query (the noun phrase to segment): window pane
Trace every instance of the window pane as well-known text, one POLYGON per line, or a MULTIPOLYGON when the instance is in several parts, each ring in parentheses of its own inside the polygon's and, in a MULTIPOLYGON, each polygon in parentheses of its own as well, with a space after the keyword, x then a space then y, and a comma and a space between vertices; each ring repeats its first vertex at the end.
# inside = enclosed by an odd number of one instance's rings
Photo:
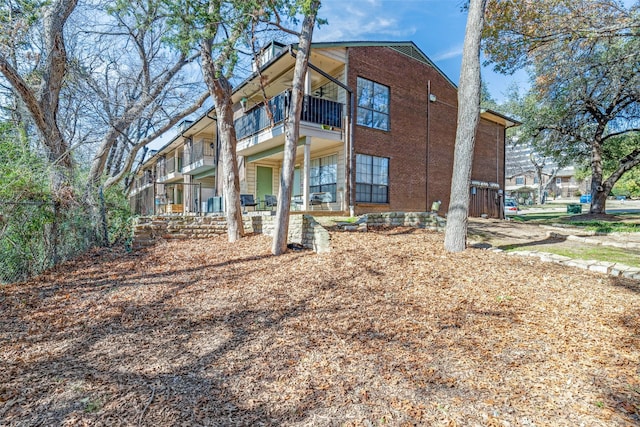
POLYGON ((356 182, 370 182, 367 179, 370 169, 371 156, 367 156, 359 154, 357 154, 356 161, 356 182))
POLYGON ((372 123, 371 127, 378 129, 384 130, 388 130, 389 129, 388 120, 388 115, 376 112, 373 112, 372 123))
POLYGON ((331 155, 331 156, 311 160, 310 181, 310 192, 328 192, 332 194, 332 200, 336 201, 337 166, 337 155, 331 155))
POLYGON ((357 124, 364 126, 385 130, 389 130, 389 97, 390 91, 388 87, 368 80, 363 78, 357 77, 357 101, 358 105, 357 118, 357 124))
POLYGON ((385 158, 358 154, 356 157, 356 201, 360 202, 383 203, 388 203, 388 171, 389 159, 385 158))
POLYGON ((372 187, 372 202, 381 203, 385 203, 388 201, 387 196, 387 191, 388 187, 386 186, 377 185, 372 187))
POLYGON ((389 95, 389 89, 382 85, 376 84, 374 87, 373 102, 372 100, 374 110, 379 112, 388 113, 389 95))
POLYGON ((366 184, 362 184, 358 183, 356 186, 356 200, 362 202, 371 202, 370 196, 371 192, 371 186, 366 184))
POLYGON ((373 86, 373 82, 358 77, 357 82, 358 87, 357 88, 358 106, 364 106, 362 107, 372 108, 373 104, 374 90, 373 86))
POLYGON ((374 156, 373 163, 372 183, 376 184, 380 184, 387 185, 388 175, 388 159, 375 157, 374 156))
POLYGON ((362 108, 358 108, 357 117, 357 124, 369 127, 373 127, 373 111, 362 108))
POLYGON ((313 159, 312 161, 311 159, 310 174, 310 185, 315 185, 319 184, 320 174, 320 163, 319 159, 313 159))

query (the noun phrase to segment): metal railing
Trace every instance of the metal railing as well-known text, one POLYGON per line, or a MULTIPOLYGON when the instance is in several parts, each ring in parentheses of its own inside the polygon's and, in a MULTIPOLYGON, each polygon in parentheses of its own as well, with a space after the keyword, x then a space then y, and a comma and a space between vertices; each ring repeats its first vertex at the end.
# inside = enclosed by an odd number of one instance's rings
MULTIPOLYGON (((289 107, 290 95, 290 91, 285 91, 269 100, 267 104, 268 108, 264 105, 253 109, 235 121, 236 136, 238 140, 251 136, 271 126, 283 122, 287 115, 289 107), (267 111, 271 112, 270 116, 267 111)), ((342 129, 342 118, 343 104, 326 99, 305 95, 303 101, 303 106, 301 120, 326 126, 332 128, 342 129)))
POLYGON ((215 145, 212 141, 204 139, 206 140, 201 140, 195 141, 190 144, 185 144, 184 155, 184 167, 195 163, 202 160, 206 157, 215 157, 215 145))
POLYGON ((274 97, 267 102, 268 109, 263 105, 251 110, 234 122, 237 140, 239 140, 259 132, 264 129, 283 121, 285 117, 285 112, 288 108, 290 91, 286 91, 274 97), (271 111, 271 118, 268 112, 271 111))
POLYGON ((301 120, 336 128, 342 128, 342 104, 337 102, 321 98, 305 95, 303 105, 301 120))

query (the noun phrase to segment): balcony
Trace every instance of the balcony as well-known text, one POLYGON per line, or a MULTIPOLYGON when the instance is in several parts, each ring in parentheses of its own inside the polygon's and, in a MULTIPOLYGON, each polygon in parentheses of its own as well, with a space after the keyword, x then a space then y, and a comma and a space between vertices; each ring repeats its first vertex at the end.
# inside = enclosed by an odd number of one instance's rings
POLYGON ((182 167, 182 158, 180 157, 171 156, 167 158, 158 162, 157 168, 157 172, 158 182, 173 182, 182 180, 182 175, 181 171, 182 167))
POLYGON ((138 177, 134 179, 134 182, 130 194, 132 195, 136 194, 153 185, 155 178, 152 174, 150 170, 147 170, 143 175, 138 177))
POLYGON ((194 175, 206 172, 215 168, 215 145, 212 140, 206 139, 200 139, 189 144, 185 145, 184 154, 184 165, 182 169, 182 174, 194 175))
MULTIPOLYGON (((285 120, 290 100, 290 91, 285 91, 271 99, 268 103, 268 110, 265 105, 253 109, 235 121, 236 136, 239 141, 252 136, 272 126, 278 125, 285 120), (270 116, 267 111, 271 112, 270 116)), ((321 125, 323 129, 342 129, 342 114, 343 104, 322 98, 305 95, 303 101, 303 105, 301 121, 321 125)))

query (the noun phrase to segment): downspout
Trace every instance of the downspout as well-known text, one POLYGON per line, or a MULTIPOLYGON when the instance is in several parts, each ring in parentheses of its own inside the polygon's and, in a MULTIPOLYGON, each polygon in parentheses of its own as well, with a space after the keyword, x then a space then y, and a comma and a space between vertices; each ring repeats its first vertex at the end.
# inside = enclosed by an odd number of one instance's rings
POLYGON ((502 162, 503 166, 503 171, 501 183, 502 185, 502 195, 499 206, 500 211, 499 218, 501 219, 505 219, 504 207, 504 203, 506 196, 506 143, 507 145, 506 135, 508 127, 505 126, 503 133, 503 158, 502 162))
MULTIPOLYGON (((496 181, 501 187, 504 193, 504 179, 500 180, 500 169, 499 152, 499 148, 500 134, 499 129, 500 127, 498 123, 495 123, 496 131, 496 181)), ((498 219, 501 219, 504 214, 504 210, 502 207, 502 202, 499 201, 498 206, 499 211, 498 214, 498 219)), ((506 159, 502 163, 504 168, 504 166, 506 159)), ((504 178, 504 169, 502 175, 504 178)), ((503 153, 507 150, 503 149, 503 153)), ((504 159, 504 153, 503 156, 504 159)))
POLYGON ((495 123, 496 129, 496 182, 499 183, 501 182, 500 179, 499 160, 498 156, 499 150, 499 142, 500 138, 499 129, 499 124, 495 123))
POLYGON ((426 145, 425 168, 425 212, 429 212, 429 190, 428 186, 429 182, 429 160, 430 138, 430 114, 431 92, 431 80, 427 80, 427 112, 426 145))
POLYGON ((504 201, 506 197, 506 148, 507 140, 506 134, 508 129, 518 126, 520 124, 514 123, 509 126, 507 121, 502 133, 503 139, 503 158, 502 160, 503 170, 501 183, 502 187, 502 193, 499 207, 500 211, 499 218, 501 219, 505 219, 504 208, 504 201))
MULTIPOLYGON (((348 181, 349 207, 349 215, 354 217, 355 213, 354 209, 355 203, 355 193, 353 190, 353 168, 354 156, 353 135, 354 131, 353 124, 353 113, 355 109, 354 100, 354 94, 352 89, 324 71, 314 65, 309 60, 308 67, 334 83, 349 93, 349 107, 347 111, 347 120, 348 122, 346 135, 347 139, 348 153, 348 168, 347 173, 349 178, 348 181)), ((293 51, 293 46, 289 44, 289 52, 291 56, 295 58, 297 56, 293 51)))
POLYGON ((209 116, 209 112, 207 112, 206 117, 213 120, 216 124, 215 129, 216 129, 215 140, 215 151, 214 162, 216 170, 215 177, 214 197, 218 197, 219 169, 219 133, 217 127, 217 117, 213 117, 209 116))

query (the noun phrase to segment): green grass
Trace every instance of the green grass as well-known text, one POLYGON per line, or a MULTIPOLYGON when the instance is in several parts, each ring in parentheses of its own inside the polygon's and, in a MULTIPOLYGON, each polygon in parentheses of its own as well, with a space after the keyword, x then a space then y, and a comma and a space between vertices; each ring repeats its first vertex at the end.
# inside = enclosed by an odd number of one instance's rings
POLYGON ((522 222, 529 222, 544 223, 550 221, 556 221, 563 218, 570 216, 566 213, 548 212, 542 213, 531 213, 520 215, 515 215, 508 217, 512 220, 522 222))
POLYGON ((603 221, 572 221, 568 222, 573 226, 580 227, 593 231, 604 233, 621 232, 640 232, 640 223, 613 222, 603 221))
POLYGON ((640 215, 636 214, 618 214, 610 221, 599 219, 589 220, 585 220, 582 215, 578 216, 574 219, 574 215, 563 213, 551 212, 545 213, 535 213, 511 216, 511 219, 515 221, 550 225, 561 224, 565 226, 570 226, 601 233, 624 232, 640 232, 640 215))
MULTIPOLYGON (((551 253, 576 259, 593 260, 618 263, 633 267, 640 267, 640 253, 633 252, 626 249, 604 246, 564 246, 561 244, 555 244, 545 245, 544 244, 525 248, 537 251, 551 253)), ((516 251, 524 248, 519 245, 509 245, 502 248, 507 251, 516 251)))

